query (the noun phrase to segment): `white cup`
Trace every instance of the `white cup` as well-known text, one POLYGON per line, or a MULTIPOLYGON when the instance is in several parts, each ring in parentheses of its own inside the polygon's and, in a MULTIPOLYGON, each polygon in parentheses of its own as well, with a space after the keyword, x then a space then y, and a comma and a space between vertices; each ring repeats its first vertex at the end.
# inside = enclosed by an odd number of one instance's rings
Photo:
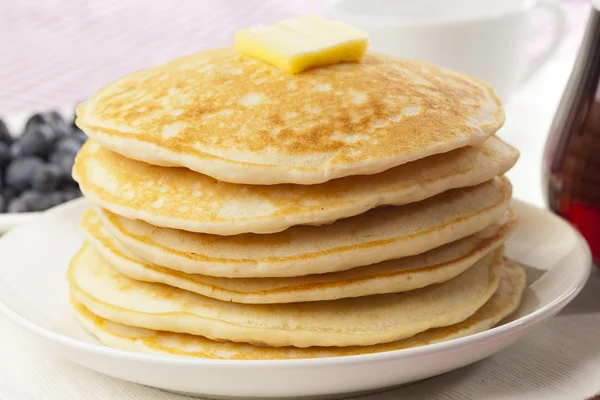
POLYGON ((503 100, 507 100, 514 91, 546 63, 557 49, 565 32, 565 14, 558 3, 547 0, 335 0, 326 0, 326 13, 329 18, 343 21, 367 32, 370 40, 369 49, 399 57, 423 60, 463 72, 485 81, 492 85, 503 100), (544 51, 533 60, 528 61, 526 50, 531 34, 529 24, 533 10, 545 8, 553 17, 553 33, 551 38, 541 38, 548 43, 544 51))

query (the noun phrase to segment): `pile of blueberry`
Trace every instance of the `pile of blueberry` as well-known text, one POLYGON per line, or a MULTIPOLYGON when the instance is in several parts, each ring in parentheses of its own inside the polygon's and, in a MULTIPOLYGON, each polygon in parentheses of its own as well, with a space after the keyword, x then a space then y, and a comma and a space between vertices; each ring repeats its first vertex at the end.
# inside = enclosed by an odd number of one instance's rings
POLYGON ((33 114, 26 123, 21 135, 11 135, 4 121, 0 118, 0 213, 16 213, 42 211, 75 198, 81 196, 78 186, 70 176, 75 156, 86 139, 86 135, 73 124, 66 121, 59 112, 51 111, 49 112, 33 114))

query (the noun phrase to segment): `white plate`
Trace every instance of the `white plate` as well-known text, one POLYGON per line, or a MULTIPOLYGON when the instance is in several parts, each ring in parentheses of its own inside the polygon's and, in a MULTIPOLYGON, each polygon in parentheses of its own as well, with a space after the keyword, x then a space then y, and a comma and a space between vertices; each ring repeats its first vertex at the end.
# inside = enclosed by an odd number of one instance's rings
POLYGON ((7 232, 11 229, 15 227, 32 221, 41 214, 33 211, 28 213, 0 213, 0 235, 7 232))
MULTIPOLYGON (((37 212, 32 212, 28 213, 0 213, 0 235, 17 226, 23 224, 30 222, 41 214, 37 212)), ((9 130, 13 135, 19 135, 21 132, 28 118, 37 111, 28 111, 13 114, 8 116, 3 116, 2 118, 6 123, 9 130)), ((72 121, 74 109, 74 106, 65 106, 55 110, 61 113, 68 123, 72 121)), ((43 110, 47 112, 51 110, 43 110)))
POLYGON ((32 223, 18 227, 0 239, 0 310, 16 323, 44 342, 47 348, 76 363, 117 378, 172 391, 214 397, 253 397, 257 398, 346 395, 353 393, 378 390, 419 380, 453 370, 484 358, 515 342, 558 312, 581 290, 589 275, 591 263, 589 249, 580 235, 566 223, 550 213, 519 202, 513 202, 521 217, 520 227, 507 245, 508 255, 527 266, 529 283, 521 307, 511 321, 488 331, 451 341, 415 348, 376 354, 320 359, 269 361, 227 361, 151 355, 118 350, 102 346, 75 323, 68 312, 67 287, 64 274, 69 260, 83 241, 78 229, 78 220, 86 205, 85 200, 76 200, 46 213, 32 223))

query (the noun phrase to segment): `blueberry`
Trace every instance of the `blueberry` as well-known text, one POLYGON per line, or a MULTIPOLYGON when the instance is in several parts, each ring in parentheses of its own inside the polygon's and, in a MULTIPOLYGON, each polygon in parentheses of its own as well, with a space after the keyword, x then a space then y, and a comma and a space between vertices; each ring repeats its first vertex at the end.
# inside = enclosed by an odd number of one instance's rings
POLYGON ((51 111, 49 112, 32 114, 27 121, 23 130, 23 134, 29 131, 38 129, 40 126, 44 126, 53 132, 53 137, 60 137, 65 136, 71 132, 71 128, 67 122, 64 119, 61 114, 56 111, 51 111))
POLYGON ((22 213, 30 211, 27 204, 20 198, 13 198, 9 203, 7 208, 7 212, 10 213, 22 213))
POLYGON ((79 189, 73 189, 69 190, 62 191, 63 195, 64 202, 73 200, 82 196, 82 194, 79 189))
POLYGON ((33 177, 31 186, 33 190, 41 192, 50 192, 56 189, 60 181, 61 176, 61 172, 60 168, 56 165, 50 164, 44 164, 36 170, 33 177))
POLYGON ((38 169, 42 167, 44 164, 42 160, 36 157, 25 157, 16 159, 11 162, 6 169, 5 174, 5 185, 11 187, 20 192, 31 187, 33 179, 36 174, 38 169))
POLYGON ((14 189, 10 187, 4 187, 2 190, 1 194, 2 194, 6 202, 6 206, 14 197, 15 199, 18 195, 17 191, 14 189))
POLYGON ((44 113, 45 120, 47 124, 54 132, 56 137, 58 138, 66 136, 71 133, 71 127, 67 123, 61 114, 56 111, 51 111, 45 114, 44 113))
POLYGON ((20 194, 19 198, 27 204, 30 205, 31 202, 38 197, 39 197, 39 193, 37 191, 31 190, 30 189, 24 191, 20 194))
POLYGON ((78 185, 77 182, 75 182, 71 176, 66 177, 62 175, 58 188, 60 190, 69 190, 78 189, 78 185))
POLYGON ((46 123, 44 116, 42 113, 35 113, 30 116, 27 121, 23 130, 23 133, 36 127, 39 125, 42 125, 46 123))
POLYGON ((60 165, 59 164, 63 156, 63 154, 57 151, 52 151, 54 152, 51 152, 49 157, 48 160, 51 163, 56 165, 60 165))
POLYGON ((75 138, 82 146, 83 144, 87 140, 87 136, 83 131, 76 127, 73 131, 71 137, 75 138))
POLYGON ((56 152, 51 154, 49 161, 59 167, 61 172, 61 176, 65 179, 72 180, 72 170, 75 158, 75 154, 71 153, 60 152, 56 152))
POLYGON ((1 142, 7 145, 10 145, 13 141, 14 140, 9 131, 5 123, 1 118, 0 120, 0 142, 1 142))
POLYGON ((51 207, 51 203, 50 198, 47 194, 32 190, 27 190, 22 193, 19 199, 24 202, 26 206, 29 211, 44 211, 51 207))
POLYGON ((69 153, 74 155, 77 154, 80 149, 82 144, 73 136, 71 136, 62 138, 56 142, 53 149, 53 153, 57 152, 62 153, 69 153))
POLYGON ((13 142, 9 150, 9 154, 12 159, 14 159, 18 158, 22 156, 22 147, 20 143, 18 142, 13 142))
POLYGON ((77 189, 69 189, 65 190, 57 191, 47 194, 48 201, 50 204, 50 208, 58 205, 75 199, 81 196, 81 192, 77 189))
POLYGON ((49 209, 53 206, 50 201, 51 200, 47 194, 42 194, 36 198, 32 204, 32 207, 33 211, 39 211, 39 212, 48 210, 49 209))
POLYGON ((6 143, 2 142, 0 142, 0 171, 10 163, 12 158, 10 153, 10 149, 6 143))
POLYGON ((13 145, 15 149, 12 156, 23 156, 34 155, 42 157, 47 157, 49 154, 56 135, 49 126, 40 124, 28 130, 26 129, 13 145))
POLYGON ((64 195, 62 191, 57 191, 47 194, 49 205, 50 203, 50 207, 54 207, 61 204, 66 201, 64 195))

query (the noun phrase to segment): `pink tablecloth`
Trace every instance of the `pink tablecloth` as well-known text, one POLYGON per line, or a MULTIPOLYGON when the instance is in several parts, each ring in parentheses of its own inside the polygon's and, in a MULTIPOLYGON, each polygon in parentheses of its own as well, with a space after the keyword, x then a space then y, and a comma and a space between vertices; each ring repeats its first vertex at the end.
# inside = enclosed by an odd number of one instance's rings
MULTIPOLYGON (((232 32, 248 25, 267 23, 295 15, 322 11, 323 0, 138 0, 0 0, 0 115, 18 111, 42 109, 76 103, 107 83, 129 72, 188 53, 211 47, 226 45, 232 42, 232 32)), ((566 57, 573 57, 589 7, 589 0, 563 0, 569 13, 572 32, 561 54, 566 57)), ((534 46, 543 41, 549 28, 542 18, 537 20, 534 32, 534 46)))

